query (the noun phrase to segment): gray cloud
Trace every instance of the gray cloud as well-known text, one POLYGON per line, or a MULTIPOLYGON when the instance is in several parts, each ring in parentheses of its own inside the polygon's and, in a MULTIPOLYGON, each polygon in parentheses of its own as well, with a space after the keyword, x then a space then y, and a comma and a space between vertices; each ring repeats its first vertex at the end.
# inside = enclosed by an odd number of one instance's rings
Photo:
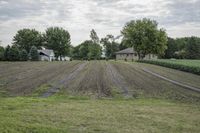
POLYGON ((118 35, 125 23, 133 19, 140 19, 145 17, 157 20, 162 28, 166 28, 169 35, 173 37, 188 36, 195 35, 200 37, 200 0, 192 0, 188 1, 178 0, 144 0, 140 1, 136 0, 55 0, 0 0, 0 38, 4 45, 12 43, 12 38, 19 29, 24 28, 34 28, 42 32, 49 26, 59 26, 63 27, 68 30, 71 34, 72 38, 72 43, 77 44, 84 40, 89 38, 89 32, 93 27, 98 32, 101 37, 105 36, 107 34, 111 34, 118 35))

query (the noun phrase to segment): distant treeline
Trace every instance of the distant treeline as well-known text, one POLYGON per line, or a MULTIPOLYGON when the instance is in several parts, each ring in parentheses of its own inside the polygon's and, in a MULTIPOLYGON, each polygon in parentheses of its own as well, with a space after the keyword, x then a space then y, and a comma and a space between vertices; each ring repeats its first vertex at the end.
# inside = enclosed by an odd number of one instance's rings
POLYGON ((90 33, 90 39, 83 42, 75 47, 71 45, 71 39, 70 35, 68 31, 60 27, 53 27, 47 28, 45 32, 42 33, 34 29, 23 29, 19 30, 13 38, 12 46, 10 45, 5 48, 0 46, 0 60, 9 61, 19 61, 34 60, 38 60, 38 56, 35 51, 36 51, 42 47, 53 50, 56 58, 61 57, 69 56, 73 59, 89 60, 98 59, 115 59, 115 52, 129 47, 133 47, 139 57, 139 60, 141 60, 148 54, 154 54, 159 55, 160 58, 166 58, 189 59, 200 59, 200 38, 196 37, 189 37, 173 39, 174 38, 167 38, 167 33, 166 35, 165 29, 159 29, 156 21, 144 18, 139 20, 132 20, 125 25, 121 31, 121 35, 115 37, 112 35, 108 35, 100 40, 94 28, 90 33), (118 41, 121 36, 121 42, 118 41), (33 51, 34 55, 31 55, 33 51))
POLYGON ((174 39, 172 38, 168 38, 168 40, 167 47, 168 47, 163 56, 160 57, 168 59, 170 58, 185 59, 200 59, 200 38, 198 37, 185 37, 183 38, 178 38, 174 39))

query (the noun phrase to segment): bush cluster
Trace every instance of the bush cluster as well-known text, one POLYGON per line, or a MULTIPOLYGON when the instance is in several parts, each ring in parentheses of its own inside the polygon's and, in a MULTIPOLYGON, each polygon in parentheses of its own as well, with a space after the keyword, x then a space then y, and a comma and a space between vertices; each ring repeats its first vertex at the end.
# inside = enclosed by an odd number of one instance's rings
POLYGON ((200 75, 200 67, 194 66, 188 66, 186 65, 173 63, 160 61, 152 60, 141 60, 137 62, 146 63, 153 64, 161 66, 175 69, 187 72, 193 73, 199 75, 200 75))

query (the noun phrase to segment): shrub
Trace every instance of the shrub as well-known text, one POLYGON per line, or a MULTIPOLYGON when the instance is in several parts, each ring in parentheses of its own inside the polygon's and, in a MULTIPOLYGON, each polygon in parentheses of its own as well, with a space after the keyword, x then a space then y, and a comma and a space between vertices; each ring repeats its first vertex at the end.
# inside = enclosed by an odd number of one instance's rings
POLYGON ((34 46, 32 46, 29 54, 30 56, 31 61, 38 61, 39 59, 39 55, 36 47, 34 46))
POLYGON ((20 60, 23 61, 27 61, 28 59, 28 54, 26 50, 24 48, 21 52, 20 50, 20 60))

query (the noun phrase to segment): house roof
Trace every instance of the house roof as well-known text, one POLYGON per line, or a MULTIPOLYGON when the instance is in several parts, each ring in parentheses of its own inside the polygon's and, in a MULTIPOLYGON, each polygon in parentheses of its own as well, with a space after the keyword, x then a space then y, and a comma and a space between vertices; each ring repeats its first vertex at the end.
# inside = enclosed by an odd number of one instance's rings
POLYGON ((132 47, 130 48, 129 48, 116 52, 116 54, 131 54, 135 53, 135 52, 132 47))
POLYGON ((38 50, 38 53, 42 53, 48 56, 52 55, 53 53, 54 55, 54 51, 49 49, 44 49, 46 50, 38 50))

